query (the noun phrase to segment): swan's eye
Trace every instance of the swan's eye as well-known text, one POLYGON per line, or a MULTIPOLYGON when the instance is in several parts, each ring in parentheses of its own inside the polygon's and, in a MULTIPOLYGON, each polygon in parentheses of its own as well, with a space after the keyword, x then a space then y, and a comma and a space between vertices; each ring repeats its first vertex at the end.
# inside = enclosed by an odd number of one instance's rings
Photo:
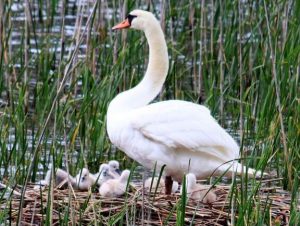
POLYGON ((134 15, 128 14, 126 18, 127 18, 130 25, 131 25, 133 19, 137 17, 138 16, 134 15))

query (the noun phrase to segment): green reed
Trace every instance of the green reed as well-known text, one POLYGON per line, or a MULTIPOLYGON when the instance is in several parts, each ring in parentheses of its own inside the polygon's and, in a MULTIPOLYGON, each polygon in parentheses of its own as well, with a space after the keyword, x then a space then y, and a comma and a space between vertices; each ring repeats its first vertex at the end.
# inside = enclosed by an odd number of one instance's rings
MULTIPOLYGON (((50 162, 57 167, 67 168, 72 175, 76 174, 81 167, 87 167, 93 172, 97 171, 101 162, 113 158, 119 159, 124 167, 129 165, 128 157, 113 147, 107 138, 105 125, 107 105, 117 93, 132 87, 140 81, 146 68, 148 48, 143 33, 135 31, 111 32, 111 27, 122 19, 127 12, 135 8, 149 9, 159 17, 166 36, 170 58, 169 75, 159 99, 182 99, 206 105, 223 126, 229 130, 240 141, 242 162, 247 166, 273 172, 279 177, 283 177, 282 186, 292 192, 291 223, 296 225, 300 217, 296 208, 299 196, 299 180, 300 120, 299 89, 300 33, 299 24, 300 2, 291 0, 275 1, 205 1, 181 1, 169 0, 160 5, 160 1, 100 1, 92 13, 86 10, 94 7, 91 3, 84 8, 67 1, 28 1, 22 9, 26 19, 20 21, 12 20, 20 14, 12 9, 12 1, 8 0, 0 2, 0 84, 1 98, 4 103, 0 110, 0 168, 4 169, 0 175, 0 181, 5 180, 11 188, 16 184, 24 185, 27 177, 30 182, 39 180, 40 165, 45 173, 50 162), (75 27, 73 36, 67 36, 65 24, 75 27), (63 15, 76 15, 77 22, 67 19, 63 15), (89 15, 91 21, 84 32, 78 28, 85 26, 89 15), (108 8, 112 10, 111 19, 107 19, 108 8), (13 45, 13 39, 21 43, 17 46, 13 45), (78 58, 81 53, 87 54, 85 58, 78 58), (87 13, 84 19, 79 12, 87 13), (86 49, 78 48, 85 43, 86 49), (58 15, 65 19, 57 21, 58 15), (58 23, 59 31, 53 29, 58 23), (33 13, 33 8, 37 8, 37 13, 33 13), (72 51, 67 48, 74 46, 72 51)), ((242 176, 239 183, 245 188, 240 194, 234 187, 231 194, 240 215, 236 221, 237 225, 257 223, 268 224, 268 210, 270 206, 260 206, 254 199, 260 186, 259 182, 242 176)), ((111 222, 124 222, 124 213, 114 217, 111 222)), ((61 216, 62 222, 66 223, 74 216, 67 214, 61 216)), ((49 207, 46 213, 46 219, 51 220, 51 200, 49 200, 49 207)), ((4 223, 9 213, 0 213, 0 223, 4 223)), ((185 210, 182 206, 177 211, 185 210)), ((73 211, 67 208, 66 213, 73 211)))

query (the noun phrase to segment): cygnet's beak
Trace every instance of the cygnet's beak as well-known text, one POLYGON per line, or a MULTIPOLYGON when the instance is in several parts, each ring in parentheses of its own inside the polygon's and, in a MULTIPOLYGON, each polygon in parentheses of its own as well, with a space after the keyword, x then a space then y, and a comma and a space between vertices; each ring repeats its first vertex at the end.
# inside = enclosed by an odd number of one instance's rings
POLYGON ((130 27, 130 24, 128 18, 125 19, 125 20, 118 24, 113 27, 112 30, 114 30, 128 28, 130 27))
POLYGON ((121 170, 120 169, 116 169, 116 171, 120 176, 121 174, 121 170))

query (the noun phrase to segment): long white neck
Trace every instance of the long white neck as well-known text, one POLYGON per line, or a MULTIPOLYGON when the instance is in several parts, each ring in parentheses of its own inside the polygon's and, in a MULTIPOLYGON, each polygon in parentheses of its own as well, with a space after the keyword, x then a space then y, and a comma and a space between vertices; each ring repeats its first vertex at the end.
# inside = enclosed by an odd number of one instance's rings
POLYGON ((114 98, 110 104, 108 110, 108 115, 118 113, 126 112, 146 105, 154 99, 159 93, 162 88, 164 82, 166 78, 168 70, 168 57, 167 46, 165 40, 164 35, 160 26, 159 22, 155 19, 148 24, 144 31, 146 36, 149 47, 149 61, 147 69, 144 77, 138 85, 131 89, 127 91, 121 93, 114 98))

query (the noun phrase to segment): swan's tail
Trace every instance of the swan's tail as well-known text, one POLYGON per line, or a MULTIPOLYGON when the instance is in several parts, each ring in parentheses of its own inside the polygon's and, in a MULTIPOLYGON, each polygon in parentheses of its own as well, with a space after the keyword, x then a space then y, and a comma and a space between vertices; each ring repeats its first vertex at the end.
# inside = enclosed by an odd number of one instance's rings
POLYGON ((238 175, 240 176, 244 174, 247 174, 249 177, 254 178, 254 177, 259 178, 263 176, 267 176, 269 174, 265 173, 262 173, 262 171, 243 166, 239 163, 235 162, 230 164, 225 164, 220 167, 220 169, 223 173, 226 176, 230 177, 234 177, 234 175, 238 175))

